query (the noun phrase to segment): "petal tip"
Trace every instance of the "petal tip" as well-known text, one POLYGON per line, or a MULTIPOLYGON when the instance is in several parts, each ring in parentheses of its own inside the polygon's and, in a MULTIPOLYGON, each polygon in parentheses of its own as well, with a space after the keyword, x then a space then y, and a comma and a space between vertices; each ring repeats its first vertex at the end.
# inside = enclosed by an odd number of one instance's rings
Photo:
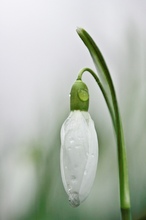
POLYGON ((69 196, 69 202, 72 207, 78 207, 80 205, 79 194, 76 192, 72 192, 74 193, 70 193, 69 196))

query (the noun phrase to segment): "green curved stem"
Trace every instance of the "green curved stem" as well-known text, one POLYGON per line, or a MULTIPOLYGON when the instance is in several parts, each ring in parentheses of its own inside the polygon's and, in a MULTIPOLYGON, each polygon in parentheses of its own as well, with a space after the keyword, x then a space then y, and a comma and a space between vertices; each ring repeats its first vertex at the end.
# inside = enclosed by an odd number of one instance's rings
POLYGON ((96 68, 99 74, 100 74, 102 87, 104 88, 108 97, 108 103, 110 103, 110 108, 114 110, 115 120, 115 124, 114 129, 115 129, 117 145, 118 153, 119 174, 120 196, 120 202, 122 219, 125 220, 129 220, 131 219, 130 204, 130 196, 129 187, 128 174, 128 170, 126 152, 126 148, 124 138, 122 123, 118 105, 118 103, 114 86, 109 71, 102 55, 99 49, 89 34, 83 29, 78 28, 77 31, 78 34, 88 49, 93 60, 96 68))
POLYGON ((78 77, 77 79, 79 80, 83 79, 82 78, 83 73, 87 71, 88 72, 91 74, 97 83, 104 97, 110 113, 112 121, 115 131, 116 131, 116 125, 114 112, 112 108, 111 103, 110 103, 107 95, 105 90, 100 81, 100 80, 96 74, 92 69, 88 68, 84 68, 79 72, 78 77))

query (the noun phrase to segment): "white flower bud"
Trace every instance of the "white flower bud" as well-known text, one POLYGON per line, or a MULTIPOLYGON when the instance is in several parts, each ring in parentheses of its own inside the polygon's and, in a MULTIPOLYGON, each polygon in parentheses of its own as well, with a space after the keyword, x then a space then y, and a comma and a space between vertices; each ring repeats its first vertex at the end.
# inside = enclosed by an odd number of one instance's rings
POLYGON ((96 172, 98 156, 98 142, 93 120, 91 118, 89 113, 84 111, 76 110, 71 112, 69 116, 65 121, 61 129, 61 153, 60 157, 61 169, 61 174, 63 183, 65 190, 69 197, 69 201, 72 206, 75 207, 79 206, 81 202, 83 202, 87 197, 90 191, 94 181, 96 172))

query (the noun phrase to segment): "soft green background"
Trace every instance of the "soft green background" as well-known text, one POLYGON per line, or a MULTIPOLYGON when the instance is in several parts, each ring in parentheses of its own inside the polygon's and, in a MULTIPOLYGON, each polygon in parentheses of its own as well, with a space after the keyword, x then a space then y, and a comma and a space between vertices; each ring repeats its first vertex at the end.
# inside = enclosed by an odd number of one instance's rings
POLYGON ((67 196, 63 188, 61 180, 59 163, 60 143, 60 129, 63 122, 69 113, 69 95, 70 89, 77 76, 79 69, 88 66, 95 69, 87 50, 75 32, 77 25, 85 28, 95 40, 104 56, 111 73, 116 89, 123 120, 128 157, 132 212, 134 219, 140 216, 145 212, 146 206, 146 99, 146 64, 145 60, 146 52, 146 2, 133 0, 113 0, 107 1, 95 0, 63 1, 55 0, 0 0, 0 7, 0 220, 96 220, 119 220, 120 216, 116 146, 111 122, 108 111, 100 91, 91 77, 86 73, 83 78, 88 86, 90 93, 90 106, 89 111, 95 123, 99 141, 99 159, 96 178, 93 188, 87 200, 77 208, 70 207, 67 196))

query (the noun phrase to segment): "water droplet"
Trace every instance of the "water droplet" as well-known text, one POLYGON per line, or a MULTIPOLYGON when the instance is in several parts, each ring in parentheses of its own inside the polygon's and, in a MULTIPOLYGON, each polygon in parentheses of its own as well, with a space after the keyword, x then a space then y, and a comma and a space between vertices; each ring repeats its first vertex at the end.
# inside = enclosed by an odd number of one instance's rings
POLYGON ((78 90, 78 94, 81 101, 87 101, 89 99, 89 95, 87 90, 83 89, 79 89, 81 90, 78 90))
POLYGON ((76 192, 72 192, 74 193, 69 193, 69 202, 72 207, 76 207, 80 205, 79 196, 80 195, 76 192))
POLYGON ((81 147, 78 145, 76 145, 75 148, 78 149, 81 147))
POLYGON ((89 155, 88 151, 86 154, 87 158, 89 155))
POLYGON ((91 158, 94 158, 94 154, 90 155, 93 157, 91 158))
POLYGON ((67 166, 65 166, 65 169, 67 169, 67 166))
POLYGON ((72 189, 73 188, 69 185, 71 184, 67 184, 68 192, 70 193, 72 189))
POLYGON ((76 183, 77 179, 76 181, 76 176, 72 175, 71 178, 72 183, 76 183))
POLYGON ((72 138, 70 141, 70 144, 73 144, 74 142, 74 140, 72 138))

